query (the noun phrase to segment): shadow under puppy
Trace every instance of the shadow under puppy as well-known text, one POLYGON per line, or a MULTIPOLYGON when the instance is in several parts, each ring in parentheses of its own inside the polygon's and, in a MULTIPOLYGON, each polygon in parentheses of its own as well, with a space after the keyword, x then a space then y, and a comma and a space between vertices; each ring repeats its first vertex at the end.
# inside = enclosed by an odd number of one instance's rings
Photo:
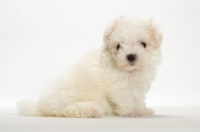
POLYGON ((146 108, 145 99, 145 95, 150 88, 150 83, 154 80, 156 73, 156 66, 158 66, 161 60, 161 53, 160 46, 162 42, 162 35, 158 28, 153 24, 151 20, 146 20, 138 18, 133 18, 121 17, 114 20, 107 28, 104 34, 102 47, 98 50, 93 51, 87 54, 65 74, 61 77, 52 85, 47 89, 46 89, 37 102, 30 100, 22 100, 18 102, 18 109, 20 114, 30 116, 55 116, 70 117, 91 118, 102 117, 103 115, 107 115, 130 116, 130 117, 139 116, 151 115, 155 112, 150 108, 146 108))

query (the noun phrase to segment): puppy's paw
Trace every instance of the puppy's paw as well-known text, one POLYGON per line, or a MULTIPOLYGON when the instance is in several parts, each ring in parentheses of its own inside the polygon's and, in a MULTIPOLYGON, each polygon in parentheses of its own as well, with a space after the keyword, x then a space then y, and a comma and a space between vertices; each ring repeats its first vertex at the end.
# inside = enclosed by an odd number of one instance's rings
POLYGON ((70 117, 85 118, 98 118, 103 117, 104 113, 102 108, 97 104, 95 102, 91 102, 92 101, 88 102, 78 102, 69 106, 65 109, 64 110, 63 112, 66 117, 70 117))
POLYGON ((101 109, 95 108, 90 108, 88 111, 87 110, 85 115, 88 115, 85 117, 89 118, 87 117, 92 118, 98 118, 103 117, 103 111, 101 109))
POLYGON ((149 115, 153 115, 154 113, 153 109, 149 108, 142 108, 144 109, 134 108, 136 109, 132 109, 130 112, 124 111, 121 110, 120 113, 117 113, 121 116, 130 117, 139 117, 149 115))
POLYGON ((131 117, 139 117, 147 115, 146 114, 145 110, 143 109, 136 109, 132 110, 132 112, 128 115, 131 117))
POLYGON ((141 109, 134 109, 130 114, 131 117, 137 117, 149 115, 153 115, 154 114, 154 110, 150 108, 145 108, 141 109))
POLYGON ((147 109, 145 110, 147 115, 153 115, 155 113, 153 109, 149 108, 145 108, 147 109))

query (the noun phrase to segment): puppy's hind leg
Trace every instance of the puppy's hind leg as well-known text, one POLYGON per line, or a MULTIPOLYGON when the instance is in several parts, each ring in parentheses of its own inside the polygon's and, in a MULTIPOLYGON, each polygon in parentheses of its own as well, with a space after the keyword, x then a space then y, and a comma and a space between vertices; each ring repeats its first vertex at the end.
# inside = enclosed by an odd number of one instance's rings
POLYGON ((71 104, 70 104, 63 110, 63 114, 67 117, 85 118, 98 118, 103 117, 104 113, 102 108, 96 103, 91 101, 86 101, 88 102, 78 102, 71 104))

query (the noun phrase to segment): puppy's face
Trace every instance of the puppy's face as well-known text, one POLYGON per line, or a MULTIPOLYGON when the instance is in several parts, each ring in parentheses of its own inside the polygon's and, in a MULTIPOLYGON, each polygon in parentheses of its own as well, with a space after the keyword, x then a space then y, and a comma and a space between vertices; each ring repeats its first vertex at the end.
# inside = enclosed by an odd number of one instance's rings
POLYGON ((104 36, 105 49, 109 51, 117 65, 123 69, 126 70, 131 70, 140 69, 146 66, 150 63, 152 54, 152 52, 158 48, 161 44, 162 40, 162 36, 160 32, 157 29, 151 22, 150 20, 146 20, 135 18, 132 19, 128 18, 122 18, 115 20, 106 30, 104 36))

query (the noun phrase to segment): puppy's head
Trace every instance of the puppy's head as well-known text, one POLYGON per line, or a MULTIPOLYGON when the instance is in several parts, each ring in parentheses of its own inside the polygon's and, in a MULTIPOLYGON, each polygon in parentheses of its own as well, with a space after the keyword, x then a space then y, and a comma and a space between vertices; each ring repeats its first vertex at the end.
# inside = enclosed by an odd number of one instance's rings
POLYGON ((152 23, 151 20, 145 20, 137 18, 131 18, 121 17, 121 18, 114 20, 107 28, 104 34, 104 50, 108 51, 111 55, 118 66, 126 70, 131 70, 140 69, 146 66, 150 63, 153 51, 159 48, 162 42, 162 35, 158 30, 152 23))

